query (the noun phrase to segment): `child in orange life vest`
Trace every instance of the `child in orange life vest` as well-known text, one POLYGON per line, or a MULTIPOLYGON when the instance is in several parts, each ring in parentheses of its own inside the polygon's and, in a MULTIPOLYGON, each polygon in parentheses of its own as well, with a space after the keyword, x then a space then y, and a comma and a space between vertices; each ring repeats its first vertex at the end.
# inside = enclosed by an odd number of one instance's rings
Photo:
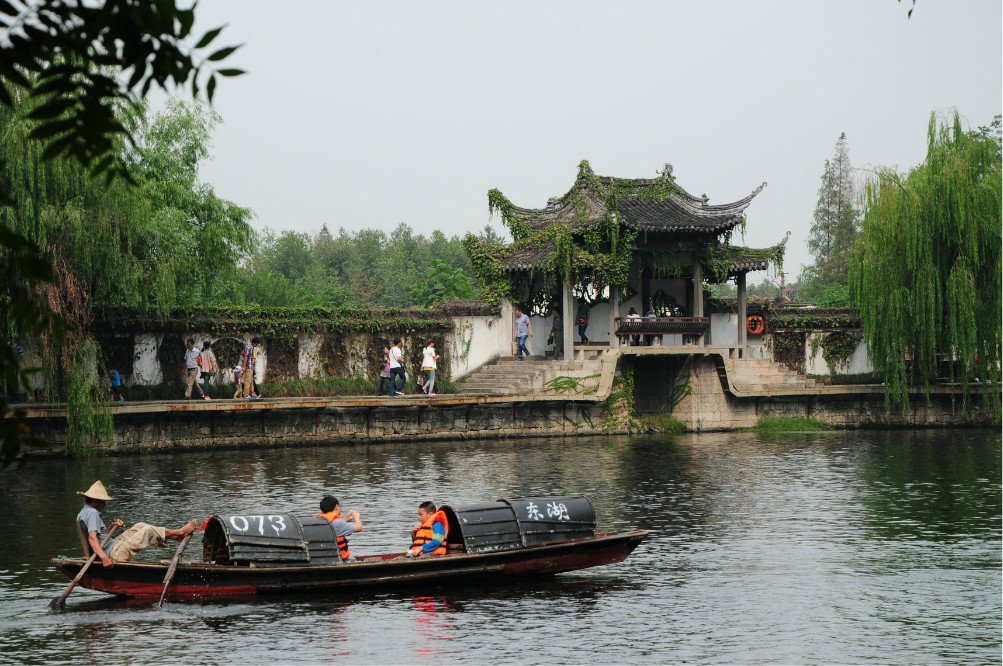
POLYGON ((362 531, 363 525, 359 513, 354 510, 349 510, 344 519, 341 518, 341 509, 339 501, 335 497, 328 495, 323 498, 320 503, 321 512, 316 515, 329 521, 335 534, 342 562, 347 563, 354 563, 358 560, 351 555, 346 537, 351 534, 362 531))
POLYGON ((437 555, 446 555, 446 539, 448 532, 448 524, 445 515, 441 510, 437 511, 435 506, 430 500, 419 505, 418 512, 420 523, 415 525, 412 531, 413 544, 406 553, 406 557, 418 557, 426 554, 437 555))

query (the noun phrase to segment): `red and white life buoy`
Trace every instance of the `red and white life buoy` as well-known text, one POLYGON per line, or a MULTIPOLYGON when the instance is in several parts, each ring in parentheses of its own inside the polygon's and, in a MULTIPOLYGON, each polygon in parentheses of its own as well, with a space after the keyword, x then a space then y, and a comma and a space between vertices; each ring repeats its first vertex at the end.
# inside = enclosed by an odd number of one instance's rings
POLYGON ((763 333, 765 329, 765 319, 760 315, 751 315, 747 317, 747 331, 753 335, 759 335, 763 333))

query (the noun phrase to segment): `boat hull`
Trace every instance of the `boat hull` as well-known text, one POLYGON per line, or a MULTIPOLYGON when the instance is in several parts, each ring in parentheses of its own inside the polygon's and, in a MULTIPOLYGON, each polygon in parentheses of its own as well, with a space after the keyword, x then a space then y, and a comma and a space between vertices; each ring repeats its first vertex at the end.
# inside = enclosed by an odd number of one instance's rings
MULTIPOLYGON (((600 533, 592 538, 494 553, 472 554, 452 554, 439 557, 406 558, 401 554, 362 556, 356 564, 319 566, 234 566, 195 562, 179 563, 166 597, 177 602, 250 597, 261 595, 379 586, 404 587, 411 585, 458 583, 487 579, 500 581, 513 578, 555 574, 623 561, 649 534, 643 530, 620 533, 600 533)), ((120 596, 159 598, 168 564, 148 562, 126 562, 107 569, 97 563, 88 569, 78 585, 120 596)), ((81 559, 52 559, 53 564, 71 579, 78 574, 85 561, 81 559)))

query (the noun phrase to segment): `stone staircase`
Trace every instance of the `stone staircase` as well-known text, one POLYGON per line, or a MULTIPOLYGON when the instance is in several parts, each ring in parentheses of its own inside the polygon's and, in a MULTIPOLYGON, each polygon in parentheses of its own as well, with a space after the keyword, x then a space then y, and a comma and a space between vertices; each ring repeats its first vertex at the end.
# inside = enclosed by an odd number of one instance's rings
MULTIPOLYGON (((598 376, 601 370, 601 360, 577 361, 561 361, 532 358, 526 361, 517 361, 507 358, 481 368, 468 377, 460 386, 458 392, 462 395, 519 395, 548 393, 555 395, 568 395, 577 391, 589 391, 598 386, 598 376), (547 385, 558 377, 572 377, 580 380, 577 387, 570 390, 557 391, 547 385)), ((575 382, 563 382, 570 385, 575 382)))
POLYGON ((728 375, 735 390, 739 392, 778 391, 794 391, 815 388, 816 380, 807 377, 770 360, 741 358, 743 359, 727 359, 726 364, 728 375))

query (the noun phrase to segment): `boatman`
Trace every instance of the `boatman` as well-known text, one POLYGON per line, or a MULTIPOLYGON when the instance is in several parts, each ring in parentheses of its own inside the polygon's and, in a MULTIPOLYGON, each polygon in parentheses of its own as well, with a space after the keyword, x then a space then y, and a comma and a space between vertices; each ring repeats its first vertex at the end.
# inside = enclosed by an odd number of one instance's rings
POLYGON ((358 560, 351 555, 346 537, 351 534, 363 531, 363 526, 359 512, 350 509, 342 520, 341 515, 341 508, 338 499, 329 495, 323 498, 320 503, 321 512, 316 515, 329 521, 335 534, 341 558, 342 563, 354 563, 358 560))
MULTIPOLYGON (((86 491, 77 493, 85 498, 85 504, 77 516, 77 521, 82 522, 91 551, 97 555, 105 568, 113 567, 115 562, 129 562, 141 550, 151 545, 164 546, 167 539, 179 541, 194 531, 197 525, 194 519, 179 529, 169 529, 138 522, 102 548, 101 543, 108 532, 100 514, 108 501, 115 500, 108 495, 102 482, 98 480, 86 491)), ((113 526, 124 527, 124 522, 120 519, 116 519, 112 522, 113 526)))
POLYGON ((409 557, 418 557, 424 555, 445 555, 447 551, 446 544, 446 539, 448 532, 448 523, 445 515, 441 510, 437 510, 435 505, 431 501, 426 501, 419 506, 418 513, 420 521, 412 530, 412 545, 405 554, 409 557))

